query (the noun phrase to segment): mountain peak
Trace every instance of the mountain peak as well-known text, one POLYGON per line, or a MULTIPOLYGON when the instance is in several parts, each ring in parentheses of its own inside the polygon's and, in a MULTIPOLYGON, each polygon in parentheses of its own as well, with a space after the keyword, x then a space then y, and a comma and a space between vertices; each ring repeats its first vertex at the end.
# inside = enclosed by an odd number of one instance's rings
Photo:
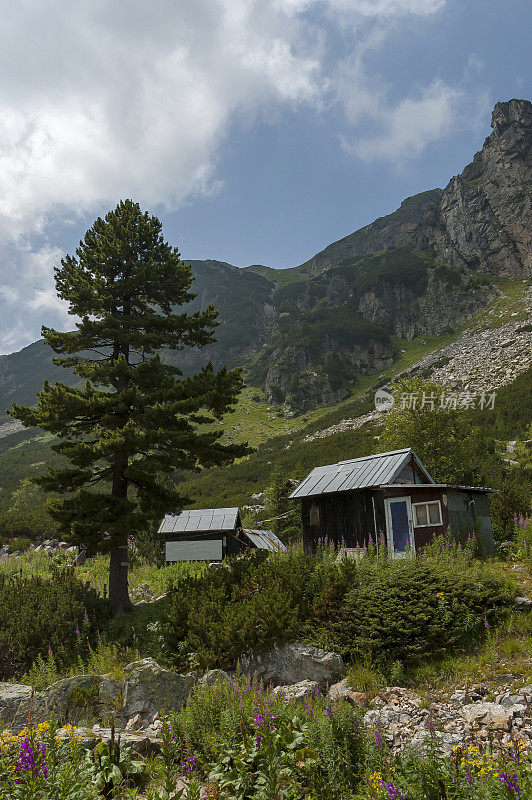
POLYGON ((532 102, 525 99, 514 99, 506 101, 501 101, 496 104, 492 113, 492 117, 491 126, 494 130, 495 134, 499 135, 505 131, 510 125, 516 125, 531 129, 532 127, 532 102))

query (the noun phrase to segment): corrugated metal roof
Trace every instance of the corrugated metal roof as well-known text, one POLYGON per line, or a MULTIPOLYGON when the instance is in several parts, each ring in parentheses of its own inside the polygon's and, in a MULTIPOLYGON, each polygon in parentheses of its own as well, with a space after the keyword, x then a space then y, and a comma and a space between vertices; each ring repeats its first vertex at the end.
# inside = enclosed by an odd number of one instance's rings
POLYGON ((264 530, 242 529, 242 533, 259 549, 264 549, 270 551, 277 551, 286 552, 286 547, 272 531, 264 530))
MULTIPOLYGON (((443 488, 453 490, 460 490, 484 493, 498 493, 498 490, 488 487, 474 486, 444 483, 437 483, 417 484, 409 485, 409 488, 421 489, 430 488, 432 489, 437 488, 443 488)), ((387 484, 380 487, 381 488, 394 489, 404 489, 406 484, 387 484)))
POLYGON ((433 480, 419 459, 411 448, 376 454, 315 468, 289 496, 295 498, 340 492, 363 488, 379 486, 393 482, 412 456, 418 466, 432 484, 433 480))
POLYGON ((159 533, 180 533, 191 532, 228 531, 236 529, 239 513, 239 507, 228 508, 189 510, 184 511, 177 515, 165 515, 165 516, 159 528, 159 533))

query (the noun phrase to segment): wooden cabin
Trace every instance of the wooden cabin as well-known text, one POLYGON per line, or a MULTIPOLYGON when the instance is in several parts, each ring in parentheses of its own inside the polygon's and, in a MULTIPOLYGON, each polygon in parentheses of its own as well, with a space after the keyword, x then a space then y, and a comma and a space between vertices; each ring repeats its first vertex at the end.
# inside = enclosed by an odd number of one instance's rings
POLYGON ((301 502, 304 546, 313 548, 327 537, 338 548, 366 548, 371 539, 378 544, 383 535, 392 558, 399 558, 421 549, 437 535, 449 529, 457 539, 473 531, 477 531, 483 551, 488 555, 494 551, 493 536, 487 494, 494 490, 486 488, 436 483, 411 448, 353 459, 315 468, 289 496, 301 502))
POLYGON ((248 549, 261 549, 271 551, 287 549, 273 532, 265 530, 242 529, 239 507, 230 508, 187 510, 175 515, 167 514, 159 527, 159 532, 165 539, 166 563, 177 561, 219 561, 228 556, 236 555, 248 549))

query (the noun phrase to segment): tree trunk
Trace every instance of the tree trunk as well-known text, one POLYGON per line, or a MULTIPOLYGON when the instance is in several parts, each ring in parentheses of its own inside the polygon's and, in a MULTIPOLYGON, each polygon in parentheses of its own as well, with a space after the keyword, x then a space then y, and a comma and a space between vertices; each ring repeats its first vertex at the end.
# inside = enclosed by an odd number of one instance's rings
MULTIPOLYGON (((127 533, 124 533, 120 536, 115 537, 116 545, 110 552, 109 583, 109 600, 113 614, 121 616, 133 607, 129 597, 128 574, 128 556, 127 533)), ((125 476, 125 471, 128 465, 128 456, 117 458, 113 465, 112 496, 116 498, 127 499, 128 495, 128 482, 125 476)), ((113 360, 117 361, 122 355, 129 362, 129 346, 115 340, 113 350, 113 360)), ((127 383, 120 379, 112 382, 117 394, 127 388, 127 383)), ((119 427, 123 427, 127 422, 127 416, 123 416, 119 427)), ((124 301, 124 314, 129 313, 129 304, 124 301)))
POLYGON ((127 536, 124 535, 123 544, 115 547, 110 553, 109 582, 109 600, 113 614, 121 616, 133 607, 129 597, 128 576, 128 555, 127 536))
MULTIPOLYGON (((121 616, 133 607, 129 597, 128 574, 128 553, 127 532, 117 532, 113 536, 114 546, 110 553, 109 582, 109 600, 113 614, 121 616)), ((114 475, 112 487, 112 496, 117 498, 126 499, 128 495, 128 484, 124 474, 127 464, 127 460, 116 460, 113 467, 114 475)))

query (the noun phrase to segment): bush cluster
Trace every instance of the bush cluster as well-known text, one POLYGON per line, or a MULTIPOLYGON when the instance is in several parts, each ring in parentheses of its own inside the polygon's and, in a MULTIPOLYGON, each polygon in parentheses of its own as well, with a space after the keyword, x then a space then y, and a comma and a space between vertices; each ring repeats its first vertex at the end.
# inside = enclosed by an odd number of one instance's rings
POLYGON ((266 646, 274 642, 299 638, 340 652, 347 658, 369 658, 376 664, 389 665, 395 662, 408 666, 440 655, 467 640, 484 635, 489 627, 510 608, 515 595, 513 584, 492 574, 485 565, 473 559, 459 546, 445 544, 433 546, 423 558, 394 562, 371 554, 358 560, 348 559, 335 560, 335 552, 326 547, 314 556, 294 546, 285 554, 276 554, 266 558, 258 552, 245 558, 228 560, 223 567, 200 575, 177 578, 170 587, 162 623, 166 649, 179 667, 233 667, 244 651, 266 646))
POLYGON ((106 626, 109 618, 108 604, 76 577, 72 569, 54 569, 50 578, 32 577, 0 574, 0 680, 19 675, 29 668, 38 656, 52 652, 59 662, 68 658, 96 639, 98 631, 106 626))

